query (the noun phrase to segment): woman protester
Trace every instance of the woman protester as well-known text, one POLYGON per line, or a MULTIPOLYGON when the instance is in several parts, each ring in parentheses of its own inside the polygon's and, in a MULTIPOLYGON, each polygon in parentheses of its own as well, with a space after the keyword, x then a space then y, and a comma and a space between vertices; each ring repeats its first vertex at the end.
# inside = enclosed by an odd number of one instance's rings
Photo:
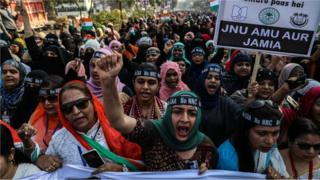
POLYGON ((248 87, 250 75, 251 75, 252 65, 252 60, 250 56, 242 54, 237 54, 231 62, 230 67, 228 74, 224 75, 223 80, 223 87, 227 92, 230 95, 234 93, 235 91, 245 89, 248 87))
POLYGON ((273 178, 289 177, 283 160, 276 146, 277 140, 279 136, 281 119, 281 113, 278 108, 278 106, 269 100, 257 100, 248 104, 242 113, 239 120, 239 126, 236 132, 218 148, 219 155, 218 168, 226 170, 250 172, 265 173, 273 178))
POLYGON ((58 114, 58 94, 63 83, 63 78, 55 75, 50 75, 45 78, 41 84, 39 92, 39 102, 40 102, 30 118, 28 124, 23 124, 19 129, 20 133, 19 134, 23 133, 28 134, 28 131, 25 130, 32 127, 38 131, 32 138, 33 142, 25 138, 23 138, 27 144, 29 151, 35 150, 36 143, 39 147, 38 151, 31 154, 31 159, 34 160, 38 157, 39 154, 44 154, 48 146, 53 135, 62 127, 58 114))
POLYGON ((277 79, 275 75, 271 70, 264 68, 260 68, 257 73, 256 82, 251 83, 248 88, 240 90, 238 90, 235 92, 230 96, 233 101, 240 105, 244 108, 247 104, 254 100, 258 99, 263 100, 269 100, 275 91, 276 87, 277 79))
POLYGON ((160 78, 161 76, 161 78, 160 97, 161 100, 165 101, 175 92, 182 90, 189 90, 188 86, 181 80, 181 72, 177 63, 170 61, 168 61, 161 65, 160 78))
POLYGON ((213 141, 216 146, 218 146, 226 140, 234 131, 237 127, 238 123, 238 118, 240 114, 240 106, 236 104, 229 98, 221 95, 221 87, 222 69, 220 65, 211 63, 207 65, 202 71, 198 82, 196 91, 201 99, 202 107, 202 112, 201 131, 209 137, 213 141))
POLYGON ((320 159, 319 155, 320 151, 320 130, 319 126, 309 119, 300 117, 297 117, 289 128, 288 132, 289 142, 289 148, 281 151, 281 153, 286 165, 288 173, 290 174, 290 178, 299 179, 320 179, 320 159))
POLYGON ((12 59, 9 59, 2 63, 1 67, 2 81, 2 87, 0 88, 1 96, 1 119, 9 124, 13 124, 13 122, 11 122, 13 116, 16 112, 18 106, 22 99, 25 90, 24 83, 25 78, 26 74, 25 70, 22 64, 12 59))
POLYGON ((29 160, 22 151, 22 150, 16 147, 15 144, 15 139, 19 137, 18 136, 15 130, 8 125, 1 121, 0 122, 0 149, 1 147, 0 154, 0 179, 19 179, 38 173, 42 172, 41 171, 38 167, 32 164, 31 163, 30 158, 29 160))
POLYGON ((157 68, 154 64, 148 63, 141 63, 135 71, 133 80, 134 88, 136 95, 131 98, 127 101, 123 107, 125 114, 136 119, 145 119, 151 120, 160 119, 164 112, 165 111, 166 103, 160 99, 157 95, 159 91, 160 82, 160 77, 159 72, 157 68))
MULTIPOLYGON (((101 84, 99 75, 97 69, 97 61, 103 57, 107 55, 111 55, 112 53, 112 51, 108 49, 104 48, 101 48, 94 53, 89 65, 90 67, 90 77, 88 81, 86 82, 87 86, 92 94, 96 96, 102 103, 103 100, 103 96, 101 84)), ((129 97, 133 96, 133 93, 131 89, 120 81, 120 80, 117 76, 117 82, 116 80, 117 88, 119 93, 123 92, 122 95, 124 97, 129 97)))
POLYGON ((52 138, 45 154, 39 157, 36 164, 43 170, 51 172, 62 166, 62 164, 71 164, 84 166, 88 166, 87 161, 81 156, 85 153, 91 150, 95 150, 108 162, 99 167, 95 173, 99 172, 103 170, 120 171, 128 169, 134 171, 141 167, 141 164, 133 159, 139 160, 141 155, 141 150, 139 146, 124 139, 119 132, 112 128, 104 111, 103 106, 97 98, 91 94, 89 90, 83 82, 79 81, 70 81, 62 87, 59 93, 59 118, 63 128, 57 131, 52 138))
POLYGON ((125 115, 119 99, 115 84, 115 79, 121 69, 123 62, 120 54, 113 54, 104 58, 99 61, 99 73, 103 86, 105 106, 105 110, 111 124, 114 127, 124 134, 130 135, 130 139, 142 146, 143 158, 147 170, 152 171, 162 171, 188 169, 199 169, 199 172, 203 172, 207 169, 215 168, 215 164, 217 155, 215 147, 211 140, 199 131, 199 127, 201 119, 200 99, 193 93, 189 91, 181 91, 174 93, 168 101, 167 109, 160 120, 155 120, 139 121, 134 118, 125 115))
POLYGON ((21 103, 17 106, 17 110, 15 114, 13 115, 12 120, 12 124, 11 124, 13 128, 18 129, 23 123, 27 123, 32 114, 35 110, 39 103, 39 97, 38 99, 39 94, 40 86, 43 81, 43 79, 49 75, 45 72, 41 70, 34 70, 27 74, 27 75, 25 79, 25 91, 22 98, 21 103))

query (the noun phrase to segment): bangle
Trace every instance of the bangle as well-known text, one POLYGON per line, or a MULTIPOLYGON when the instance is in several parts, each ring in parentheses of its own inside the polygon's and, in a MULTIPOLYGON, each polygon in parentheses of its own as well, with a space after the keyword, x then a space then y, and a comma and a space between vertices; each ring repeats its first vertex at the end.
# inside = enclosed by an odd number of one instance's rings
POLYGON ((129 170, 125 164, 122 164, 122 171, 125 172, 129 172, 129 170))

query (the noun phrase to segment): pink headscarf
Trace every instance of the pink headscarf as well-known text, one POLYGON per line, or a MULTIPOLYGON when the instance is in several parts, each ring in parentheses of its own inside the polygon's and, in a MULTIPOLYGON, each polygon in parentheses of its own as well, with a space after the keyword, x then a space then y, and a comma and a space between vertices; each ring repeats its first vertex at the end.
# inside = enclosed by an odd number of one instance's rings
POLYGON ((117 40, 112 40, 109 44, 109 48, 112 49, 112 45, 115 44, 119 46, 123 45, 121 44, 122 43, 117 40))
MULTIPOLYGON (((78 77, 85 77, 86 79, 86 73, 85 68, 83 64, 83 63, 80 62, 80 67, 77 73, 78 77)), ((69 61, 71 62, 68 62, 65 68, 65 73, 66 75, 71 68, 71 65, 73 61, 69 61)))
MULTIPOLYGON (((93 94, 100 100, 102 100, 103 96, 103 93, 101 85, 95 82, 92 77, 92 72, 90 67, 90 77, 88 81, 86 82, 87 86, 92 94, 93 94)), ((125 86, 120 80, 118 76, 116 78, 116 84, 118 92, 122 92, 122 91, 125 86)), ((107 55, 112 55, 112 51, 108 48, 101 48, 95 52, 101 52, 107 55)), ((90 61, 98 60, 96 58, 92 58, 90 61)))
POLYGON ((174 92, 182 90, 190 90, 188 86, 181 80, 181 76, 182 76, 179 66, 176 62, 170 61, 166 61, 166 62, 162 64, 160 68, 161 68, 160 74, 161 80, 160 95, 160 99, 164 101, 167 101, 168 99, 174 92), (176 71, 178 75, 178 81, 179 81, 176 87, 177 88, 171 89, 173 88, 168 87, 165 81, 166 75, 168 71, 168 70, 172 69, 176 71))

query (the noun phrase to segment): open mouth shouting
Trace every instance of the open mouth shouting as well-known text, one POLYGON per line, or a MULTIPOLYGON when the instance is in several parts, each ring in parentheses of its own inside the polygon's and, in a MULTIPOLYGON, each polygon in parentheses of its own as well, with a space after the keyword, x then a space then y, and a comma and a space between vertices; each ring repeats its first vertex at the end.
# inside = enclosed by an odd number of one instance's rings
POLYGON ((176 136, 178 140, 182 141, 187 140, 189 134, 191 130, 190 123, 186 124, 178 124, 176 127, 176 136))

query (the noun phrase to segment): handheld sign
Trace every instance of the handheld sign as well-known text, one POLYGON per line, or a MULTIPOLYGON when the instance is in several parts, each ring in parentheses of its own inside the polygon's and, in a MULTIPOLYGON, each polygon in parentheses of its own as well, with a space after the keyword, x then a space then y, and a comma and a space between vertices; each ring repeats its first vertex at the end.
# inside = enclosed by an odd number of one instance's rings
POLYGON ((251 50, 256 50, 272 54, 303 56, 310 56, 311 50, 314 40, 316 31, 320 18, 320 1, 316 0, 236 0, 221 0, 220 2, 214 41, 216 45, 221 47, 251 50))

